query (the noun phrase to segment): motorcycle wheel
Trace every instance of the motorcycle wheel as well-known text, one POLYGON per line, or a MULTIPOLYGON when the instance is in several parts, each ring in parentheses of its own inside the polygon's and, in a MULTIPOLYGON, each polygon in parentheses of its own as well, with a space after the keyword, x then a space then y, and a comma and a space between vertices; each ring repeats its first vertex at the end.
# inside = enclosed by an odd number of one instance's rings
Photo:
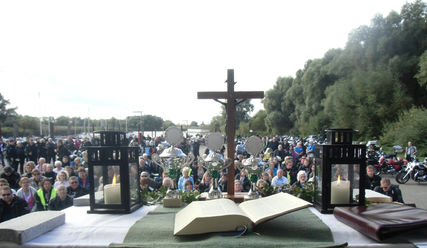
POLYGON ((410 175, 407 175, 405 178, 406 172, 404 171, 400 171, 396 176, 396 181, 400 184, 405 184, 410 179, 410 175))

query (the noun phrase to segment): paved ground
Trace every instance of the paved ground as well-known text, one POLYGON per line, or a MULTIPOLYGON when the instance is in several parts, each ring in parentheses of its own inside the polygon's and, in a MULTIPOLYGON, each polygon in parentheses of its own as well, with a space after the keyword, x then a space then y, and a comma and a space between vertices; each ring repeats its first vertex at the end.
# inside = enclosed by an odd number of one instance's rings
POLYGON ((418 208, 427 209, 427 183, 418 183, 414 181, 411 179, 405 184, 398 184, 395 179, 395 176, 387 175, 382 175, 382 177, 390 178, 390 179, 393 185, 394 184, 398 185, 402 192, 403 199, 405 203, 415 203, 418 208))

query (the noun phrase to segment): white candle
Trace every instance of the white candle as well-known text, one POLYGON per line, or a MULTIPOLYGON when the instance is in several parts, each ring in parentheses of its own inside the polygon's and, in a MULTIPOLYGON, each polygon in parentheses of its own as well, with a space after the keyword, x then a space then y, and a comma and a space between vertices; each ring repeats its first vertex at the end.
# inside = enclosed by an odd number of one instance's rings
POLYGON ((107 204, 121 204, 121 200, 120 183, 116 184, 109 184, 104 186, 104 203, 107 204))
POLYGON ((349 181, 345 181, 338 179, 338 180, 331 183, 331 204, 349 204, 350 196, 350 183, 349 181))

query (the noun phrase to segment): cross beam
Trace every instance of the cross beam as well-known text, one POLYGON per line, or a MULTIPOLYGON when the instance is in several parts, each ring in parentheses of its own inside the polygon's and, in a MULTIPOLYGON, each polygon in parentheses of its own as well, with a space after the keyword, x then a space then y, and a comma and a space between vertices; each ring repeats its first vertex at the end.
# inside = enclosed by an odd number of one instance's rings
MULTIPOLYGON (((227 74, 227 92, 198 92, 198 99, 213 99, 225 105, 226 107, 226 117, 227 115, 226 124, 227 150, 227 157, 233 161, 235 152, 235 145, 234 141, 235 137, 235 108, 237 104, 242 103, 240 102, 236 103, 236 100, 239 99, 264 98, 264 91, 241 91, 235 92, 234 89, 235 82, 234 81, 234 69, 228 69, 227 74), (222 103, 217 99, 227 99, 226 103, 222 103)), ((234 177, 235 173, 234 164, 232 164, 228 169, 228 180, 227 189, 228 197, 234 199, 234 177)))

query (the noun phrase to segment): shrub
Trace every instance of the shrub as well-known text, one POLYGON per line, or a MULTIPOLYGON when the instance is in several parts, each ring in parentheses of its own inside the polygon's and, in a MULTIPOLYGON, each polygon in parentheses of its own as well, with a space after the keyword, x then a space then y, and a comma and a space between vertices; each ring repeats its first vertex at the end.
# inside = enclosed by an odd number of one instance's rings
POLYGON ((406 147, 408 141, 412 141, 413 145, 417 146, 417 156, 419 160, 425 159, 423 158, 427 156, 427 109, 414 107, 409 110, 402 113, 396 122, 386 124, 383 130, 383 133, 380 139, 381 144, 386 146, 401 145, 402 147, 406 147))

